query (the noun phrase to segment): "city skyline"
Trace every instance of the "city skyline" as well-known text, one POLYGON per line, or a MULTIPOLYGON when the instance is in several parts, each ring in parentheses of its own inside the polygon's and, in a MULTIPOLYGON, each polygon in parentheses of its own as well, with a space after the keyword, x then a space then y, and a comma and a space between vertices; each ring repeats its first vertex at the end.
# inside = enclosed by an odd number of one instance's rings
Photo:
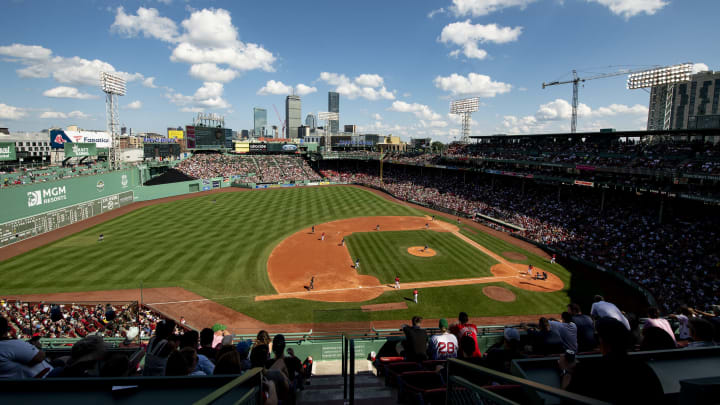
MULTIPOLYGON (((388 9, 379 16, 372 3, 333 5, 321 1, 311 8, 289 3, 271 28, 259 19, 270 7, 251 3, 240 6, 228 1, 215 1, 210 9, 204 2, 166 0, 103 5, 87 1, 61 5, 29 1, 6 4, 0 26, 0 126, 15 131, 37 131, 53 126, 77 125, 89 129, 105 129, 104 102, 97 82, 100 70, 120 72, 128 82, 128 94, 120 98, 120 122, 136 132, 163 132, 164 128, 188 125, 197 111, 211 112, 226 116, 227 126, 237 131, 254 128, 253 107, 280 108, 288 95, 295 94, 302 98, 302 116, 327 110, 327 92, 337 92, 343 101, 339 125, 358 125, 358 131, 449 141, 460 134, 460 117, 448 114, 449 100, 480 96, 480 110, 473 115, 472 134, 568 132, 572 85, 541 89, 541 82, 569 79, 574 68, 582 77, 645 66, 693 62, 700 69, 720 70, 720 56, 711 51, 708 29, 720 10, 718 2, 700 0, 685 8, 679 0, 488 0, 420 1, 408 4, 381 4, 388 9), (318 14, 316 21, 350 20, 352 24, 327 36, 327 25, 321 23, 290 30, 293 21, 318 14), (667 27, 682 19, 693 19, 693 23, 667 37, 667 27), (371 19, 381 29, 363 29, 371 19)), ((578 132, 609 127, 630 130, 645 129, 650 95, 644 90, 625 90, 625 76, 586 82, 580 89, 578 132)), ((267 125, 277 125, 273 112, 267 125)))

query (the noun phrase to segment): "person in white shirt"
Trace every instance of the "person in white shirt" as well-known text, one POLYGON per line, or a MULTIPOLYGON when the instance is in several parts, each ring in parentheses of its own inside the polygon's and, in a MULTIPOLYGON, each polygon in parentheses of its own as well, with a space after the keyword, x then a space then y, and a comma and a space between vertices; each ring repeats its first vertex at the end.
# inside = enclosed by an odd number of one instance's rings
POLYGON ((690 332, 689 325, 689 321, 692 316, 692 314, 687 306, 680 306, 680 314, 676 314, 670 315, 671 318, 675 318, 679 323, 679 327, 677 330, 677 338, 680 340, 686 340, 691 337, 690 332))
POLYGON ((572 315, 568 312, 563 312, 561 316, 563 321, 561 322, 554 320, 550 320, 549 322, 551 330, 555 331, 559 334, 564 350, 571 350, 574 352, 578 352, 577 335, 577 327, 572 320, 572 315))
POLYGON ((443 360, 457 357, 459 346, 456 336, 448 332, 448 321, 444 318, 439 321, 440 334, 431 336, 428 349, 429 357, 433 360, 443 360))
POLYGON ((643 327, 643 329, 654 327, 660 328, 669 334, 672 338, 673 342, 677 343, 676 342, 675 335, 669 323, 666 319, 660 317, 659 309, 655 307, 649 307, 648 310, 648 317, 643 327))
POLYGON ((591 309, 591 316, 596 319, 600 318, 609 317, 615 319, 619 321, 630 331, 630 325, 627 319, 619 309, 613 304, 609 302, 604 301, 603 297, 599 295, 596 295, 593 302, 591 309))
POLYGON ((35 346, 22 340, 16 339, 12 339, 8 336, 9 330, 9 323, 4 317, 0 317, 0 379, 5 378, 15 379, 32 378, 43 378, 53 369, 45 360, 45 354, 35 346))

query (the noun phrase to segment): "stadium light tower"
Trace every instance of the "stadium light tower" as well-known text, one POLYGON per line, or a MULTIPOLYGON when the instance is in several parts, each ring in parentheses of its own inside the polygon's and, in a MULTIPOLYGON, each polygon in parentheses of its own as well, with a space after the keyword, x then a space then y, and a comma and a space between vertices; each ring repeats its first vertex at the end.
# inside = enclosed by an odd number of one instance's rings
POLYGON ((116 170, 120 169, 120 157, 119 146, 120 126, 118 108, 118 96, 123 96, 126 92, 126 83, 124 79, 117 74, 105 72, 100 72, 100 81, 102 90, 106 95, 106 111, 107 127, 111 137, 111 145, 108 153, 109 163, 111 170, 116 170))
POLYGON ((693 66, 690 62, 676 65, 653 69, 643 71, 629 75, 627 82, 627 88, 632 90, 657 86, 666 85, 666 94, 663 124, 663 129, 666 130, 670 129, 671 120, 672 104, 675 84, 677 83, 690 81, 693 66))
POLYGON ((471 113, 479 110, 479 98, 476 97, 452 101, 450 105, 450 114, 457 114, 462 116, 462 132, 461 143, 469 143, 471 119, 471 113))
POLYGON ((331 136, 329 131, 328 133, 328 126, 330 125, 330 121, 339 121, 339 113, 333 112, 318 112, 318 120, 322 120, 325 121, 324 131, 325 133, 325 151, 331 151, 331 136))

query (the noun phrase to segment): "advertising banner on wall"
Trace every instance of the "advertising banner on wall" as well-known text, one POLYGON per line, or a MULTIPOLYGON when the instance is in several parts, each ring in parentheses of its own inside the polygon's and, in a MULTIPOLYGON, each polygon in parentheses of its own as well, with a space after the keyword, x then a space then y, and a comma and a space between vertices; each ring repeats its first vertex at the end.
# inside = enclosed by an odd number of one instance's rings
POLYGON ((65 143, 71 142, 74 143, 94 143, 97 148, 109 148, 111 145, 111 138, 109 134, 105 132, 79 131, 51 130, 50 133, 50 141, 52 149, 63 149, 65 143))
POLYGON ((76 157, 97 156, 96 144, 92 143, 78 143, 72 142, 70 143, 66 143, 62 146, 64 146, 65 157, 76 157))
POLYGON ((16 151, 14 143, 6 142, 0 142, 0 161, 9 160, 16 160, 16 151))
POLYGON ((184 131, 180 130, 174 130, 168 129, 168 138, 175 139, 183 139, 184 137, 184 131))

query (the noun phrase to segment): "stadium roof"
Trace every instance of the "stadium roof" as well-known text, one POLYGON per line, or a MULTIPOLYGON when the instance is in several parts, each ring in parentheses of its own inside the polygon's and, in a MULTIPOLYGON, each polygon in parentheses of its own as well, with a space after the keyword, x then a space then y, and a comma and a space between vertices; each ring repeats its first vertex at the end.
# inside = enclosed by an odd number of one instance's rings
POLYGON ((632 138, 652 136, 720 136, 720 128, 711 128, 707 129, 689 129, 667 130, 633 131, 603 131, 593 132, 571 133, 555 133, 527 134, 509 135, 505 134, 483 135, 478 135, 470 136, 471 139, 504 138, 517 138, 540 137, 596 137, 601 136, 622 138, 627 137, 632 138))

